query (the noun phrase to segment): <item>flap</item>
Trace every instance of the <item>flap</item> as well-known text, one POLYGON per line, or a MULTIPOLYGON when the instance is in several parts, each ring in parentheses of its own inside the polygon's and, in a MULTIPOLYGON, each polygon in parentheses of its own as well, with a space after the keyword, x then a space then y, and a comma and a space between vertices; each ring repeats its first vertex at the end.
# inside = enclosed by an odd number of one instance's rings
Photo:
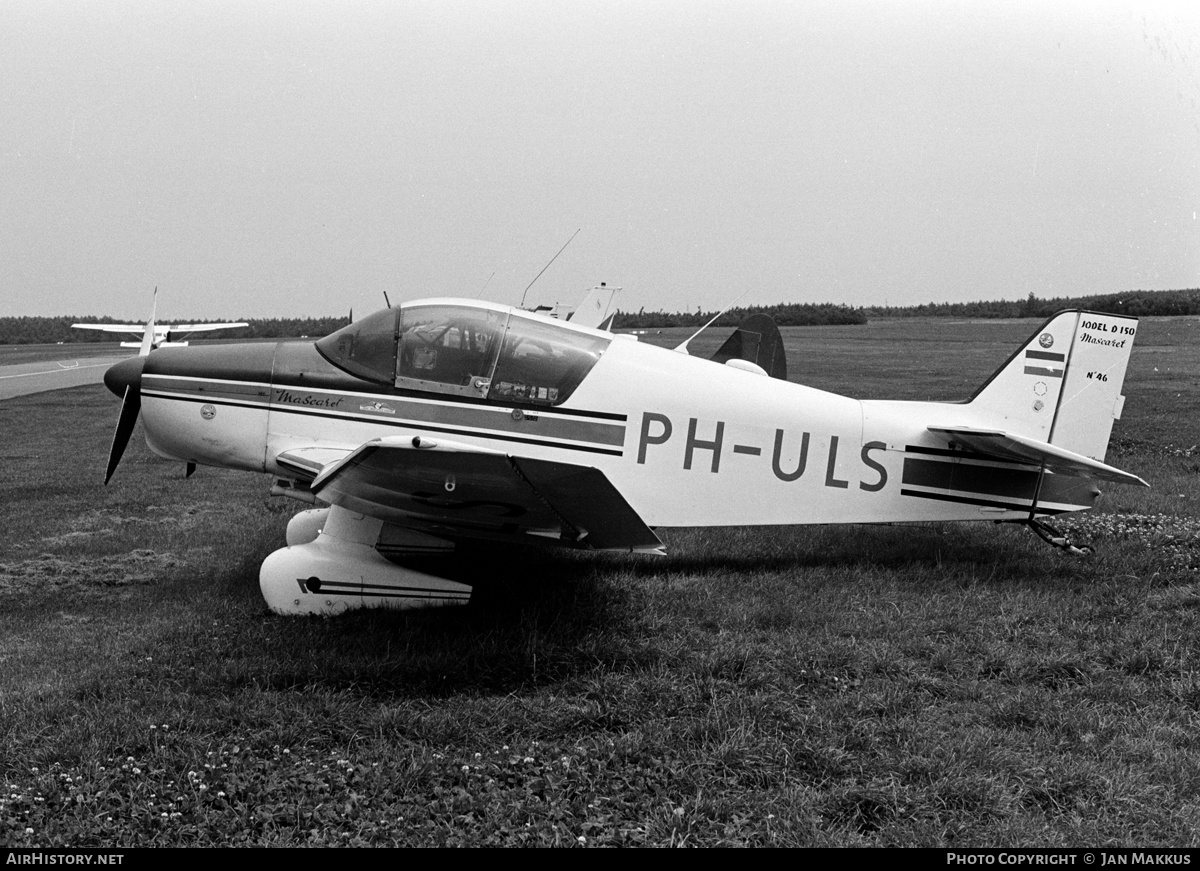
POLYGON ((927 430, 951 437, 952 443, 959 444, 974 451, 1008 460, 1014 460, 1043 466, 1048 470, 1055 473, 1149 487, 1146 481, 1137 476, 1109 466, 1104 463, 1060 447, 1026 437, 997 430, 987 430, 964 427, 948 428, 930 426, 927 430))
POLYGON ((312 483, 312 492, 327 502, 398 525, 444 537, 467 537, 518 540, 531 536, 538 540, 592 549, 661 551, 662 543, 597 467, 519 457, 443 440, 418 436, 374 439, 324 468, 312 483))

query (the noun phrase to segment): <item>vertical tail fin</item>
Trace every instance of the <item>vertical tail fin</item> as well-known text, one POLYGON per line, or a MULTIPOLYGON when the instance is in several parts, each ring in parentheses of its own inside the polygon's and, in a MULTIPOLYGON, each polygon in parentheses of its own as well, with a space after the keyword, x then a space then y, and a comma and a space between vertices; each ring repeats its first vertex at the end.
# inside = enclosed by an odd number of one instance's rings
POLYGON ((755 314, 746 319, 728 338, 711 359, 717 362, 724 363, 731 359, 742 359, 756 364, 772 377, 787 380, 787 366, 783 341, 779 330, 773 319, 764 314, 755 314))
POLYGON ((1114 420, 1119 419, 1124 401, 1121 391, 1137 327, 1137 319, 1125 316, 1068 310, 1051 317, 971 398, 970 405, 985 413, 1000 429, 1046 442, 1096 460, 1104 460, 1114 420))
POLYGON ((147 356, 155 346, 157 293, 157 286, 155 286, 152 298, 152 309, 150 318, 146 323, 143 330, 143 335, 139 347, 139 356, 147 356))
POLYGON ((613 302, 614 296, 621 289, 616 287, 608 287, 604 282, 600 285, 591 289, 568 319, 574 324, 600 329, 610 329, 612 320, 616 313, 616 308, 613 302))

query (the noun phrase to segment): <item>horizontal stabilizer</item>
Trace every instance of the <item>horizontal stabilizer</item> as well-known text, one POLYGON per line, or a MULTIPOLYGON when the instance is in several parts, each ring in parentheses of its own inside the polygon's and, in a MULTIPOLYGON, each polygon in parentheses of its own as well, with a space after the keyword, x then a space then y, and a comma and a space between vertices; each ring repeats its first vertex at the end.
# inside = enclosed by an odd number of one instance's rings
POLYGON ((988 430, 963 427, 951 428, 930 426, 929 431, 950 437, 951 442, 976 452, 1004 459, 1040 465, 1054 473, 1143 486, 1150 486, 1141 478, 1067 449, 1019 435, 997 430, 988 430))

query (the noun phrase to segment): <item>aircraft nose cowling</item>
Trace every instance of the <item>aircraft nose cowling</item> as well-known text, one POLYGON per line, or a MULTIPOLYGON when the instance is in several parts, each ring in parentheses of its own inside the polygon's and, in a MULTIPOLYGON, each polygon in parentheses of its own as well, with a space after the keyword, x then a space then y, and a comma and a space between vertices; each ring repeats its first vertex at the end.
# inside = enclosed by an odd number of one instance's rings
POLYGON ((142 373, 146 357, 140 356, 123 360, 107 369, 104 375, 104 382, 107 388, 118 397, 124 397, 127 388, 132 386, 136 392, 140 392, 140 385, 142 373))

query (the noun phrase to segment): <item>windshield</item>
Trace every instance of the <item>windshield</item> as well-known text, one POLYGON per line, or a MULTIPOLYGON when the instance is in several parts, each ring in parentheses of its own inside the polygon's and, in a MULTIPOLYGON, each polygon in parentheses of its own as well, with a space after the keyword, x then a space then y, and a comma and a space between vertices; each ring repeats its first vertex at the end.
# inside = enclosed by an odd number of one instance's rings
POLYGON ((351 324, 316 342, 316 346, 320 353, 336 366, 366 380, 392 384, 396 349, 396 327, 400 309, 385 309, 351 324))

